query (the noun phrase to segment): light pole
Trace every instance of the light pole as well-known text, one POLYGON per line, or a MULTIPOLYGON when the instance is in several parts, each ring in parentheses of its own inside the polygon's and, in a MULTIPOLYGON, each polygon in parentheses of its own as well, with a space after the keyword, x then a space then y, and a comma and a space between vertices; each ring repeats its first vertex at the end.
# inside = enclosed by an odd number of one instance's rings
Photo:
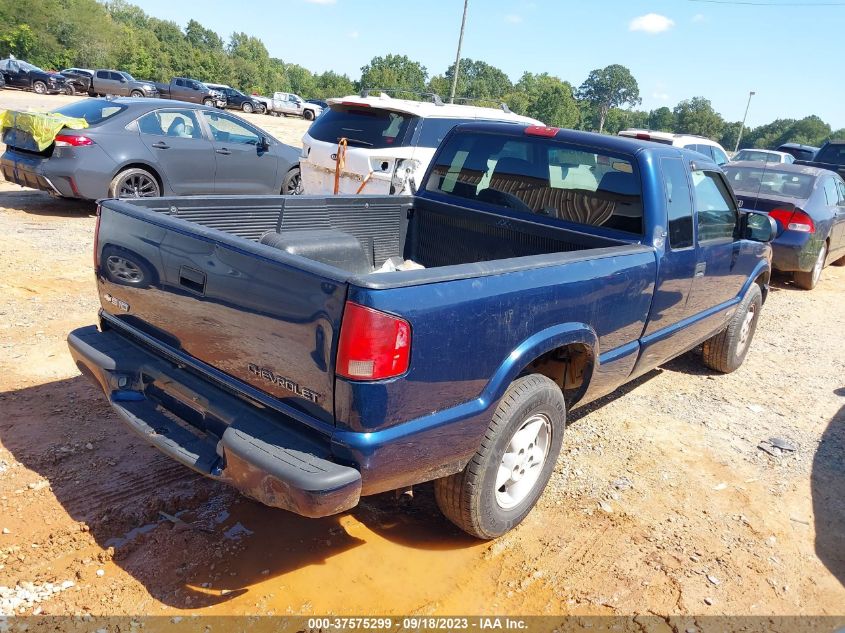
POLYGON ((750 90, 746 109, 741 126, 735 148, 734 153, 738 152, 740 142, 741 140, 750 106, 751 99, 756 93, 750 90))
POLYGON ((468 0, 464 0, 464 7, 458 45, 456 59, 450 93, 449 102, 454 103, 456 89, 459 72, 462 43, 464 34, 466 18, 467 14, 468 0))

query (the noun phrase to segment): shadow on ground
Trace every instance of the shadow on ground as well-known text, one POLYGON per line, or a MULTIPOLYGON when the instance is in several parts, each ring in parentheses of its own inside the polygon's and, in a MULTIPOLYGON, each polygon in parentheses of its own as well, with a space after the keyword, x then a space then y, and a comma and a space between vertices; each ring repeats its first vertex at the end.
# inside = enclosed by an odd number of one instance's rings
POLYGON ((11 190, 0 191, 0 208, 14 209, 36 215, 56 215, 90 217, 96 213, 96 206, 95 202, 52 197, 45 192, 22 188, 11 190))
MULTIPOLYGON (((72 520, 84 523, 100 548, 114 547, 114 562, 138 580, 153 597, 169 606, 197 608, 225 602, 247 591, 249 586, 311 566, 327 566, 333 557, 361 547, 361 564, 373 557, 393 556, 400 560, 412 555, 411 550, 460 550, 480 544, 447 522, 437 511, 430 486, 421 486, 412 505, 401 507, 392 493, 368 498, 351 512, 318 520, 307 519, 249 501, 227 486, 202 477, 166 457, 134 435, 114 415, 101 393, 82 376, 0 394, 0 441, 19 463, 48 480, 53 494, 72 520)), ((38 521, 37 512, 49 512, 49 505, 34 503, 18 521, 38 521)), ((395 582, 414 583, 414 578, 376 577, 387 592, 395 582)), ((63 554, 62 543, 51 543, 63 554)))
MULTIPOLYGON (((822 437, 814 457, 811 478, 811 486, 816 537, 815 548, 817 556, 840 582, 845 586, 845 404, 830 421, 822 437)), ((845 396, 845 390, 840 389, 835 392, 841 396, 845 396)))

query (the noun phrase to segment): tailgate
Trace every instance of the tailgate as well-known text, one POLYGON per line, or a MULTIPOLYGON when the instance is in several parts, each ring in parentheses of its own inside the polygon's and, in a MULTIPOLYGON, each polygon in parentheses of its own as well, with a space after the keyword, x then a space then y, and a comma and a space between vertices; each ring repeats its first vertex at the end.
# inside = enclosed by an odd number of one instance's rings
MULTIPOLYGON (((347 289, 343 271, 293 256, 252 241, 125 202, 111 200, 103 202, 98 237, 98 289, 107 321, 135 330, 163 345, 218 370, 242 382, 329 424, 333 424, 334 349, 347 289)), ((248 222, 243 216, 232 221, 248 222)))

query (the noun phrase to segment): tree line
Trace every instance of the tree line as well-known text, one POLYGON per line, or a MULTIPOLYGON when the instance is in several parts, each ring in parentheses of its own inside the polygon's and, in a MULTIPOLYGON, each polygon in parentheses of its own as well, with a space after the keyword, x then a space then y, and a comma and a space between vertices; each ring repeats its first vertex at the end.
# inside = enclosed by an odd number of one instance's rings
MULTIPOLYGON (((75 67, 123 69, 139 79, 166 81, 175 76, 186 76, 214 83, 228 84, 248 93, 294 92, 306 98, 327 98, 355 93, 363 89, 393 89, 395 96, 422 100, 428 94, 448 95, 454 71, 454 64, 440 74, 430 74, 426 66, 403 55, 389 54, 372 58, 356 79, 331 71, 315 73, 300 65, 272 57, 261 40, 242 32, 232 33, 227 41, 192 18, 184 28, 172 21, 157 19, 125 0, 26 0, 0 0, 0 59, 12 55, 48 69, 75 67)), ((456 93, 458 102, 497 106, 505 102, 512 111, 542 120, 549 125, 610 133, 633 127, 704 136, 720 142, 725 148, 734 149, 742 123, 726 121, 705 97, 693 97, 674 106, 645 111, 637 108, 641 103, 638 83, 626 67, 616 64, 592 71, 578 87, 551 74, 526 72, 514 83, 503 70, 480 60, 462 59, 456 93)), ((815 115, 799 119, 780 119, 743 132, 741 147, 774 147, 786 141, 818 145, 828 138, 845 138, 845 129, 836 130, 815 115)))

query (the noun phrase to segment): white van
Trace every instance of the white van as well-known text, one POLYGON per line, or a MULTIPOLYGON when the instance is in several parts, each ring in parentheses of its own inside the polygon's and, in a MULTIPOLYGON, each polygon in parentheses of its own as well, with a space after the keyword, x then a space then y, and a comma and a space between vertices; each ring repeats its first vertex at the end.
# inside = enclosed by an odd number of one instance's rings
POLYGON ((418 186, 440 142, 456 124, 480 121, 509 122, 518 125, 543 125, 540 121, 512 113, 504 107, 500 109, 443 103, 439 100, 423 102, 392 98, 384 94, 377 97, 351 96, 328 100, 329 109, 313 123, 304 137, 300 163, 303 193, 307 195, 333 195, 336 182, 338 194, 409 194, 418 186))

